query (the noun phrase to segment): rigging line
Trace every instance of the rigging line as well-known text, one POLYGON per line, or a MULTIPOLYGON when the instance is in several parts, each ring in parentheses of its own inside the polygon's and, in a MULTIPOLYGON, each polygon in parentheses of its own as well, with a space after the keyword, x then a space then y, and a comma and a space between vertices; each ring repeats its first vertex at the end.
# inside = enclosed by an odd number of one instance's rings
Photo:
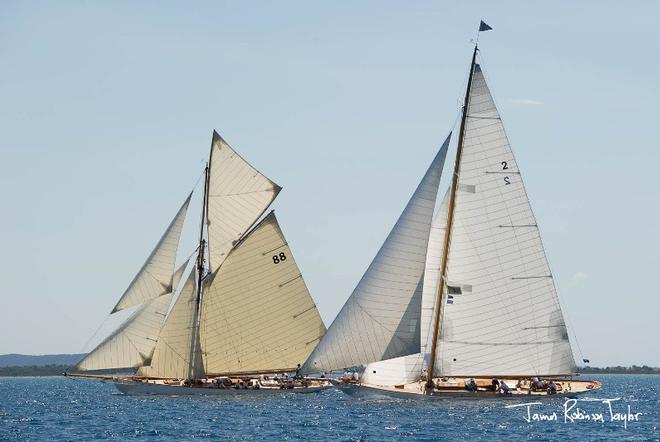
MULTIPOLYGON (((97 335, 103 326, 104 326, 108 319, 112 314, 110 313, 108 314, 107 314, 105 318, 98 327, 94 333, 85 343, 80 350, 81 353, 85 353, 85 350, 90 343, 97 335)), ((91 353, 91 351, 87 352, 86 353, 91 353)))
POLYGON ((224 197, 239 196, 253 194, 272 191, 274 189, 272 188, 268 189, 265 189, 252 191, 244 192, 229 194, 209 194, 209 197, 224 197))

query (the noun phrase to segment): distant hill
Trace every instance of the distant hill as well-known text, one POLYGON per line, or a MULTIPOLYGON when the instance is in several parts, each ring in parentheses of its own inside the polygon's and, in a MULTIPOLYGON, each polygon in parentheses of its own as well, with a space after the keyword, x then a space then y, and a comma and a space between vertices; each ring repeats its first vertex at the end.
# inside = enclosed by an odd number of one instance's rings
POLYGON ((64 354, 42 355, 32 355, 12 354, 0 355, 0 367, 36 366, 56 365, 69 366, 77 364, 85 355, 85 353, 80 354, 64 354))
POLYGON ((589 366, 579 369, 579 373, 592 374, 660 374, 660 368, 656 367, 652 367, 645 365, 641 366, 633 365, 634 366, 591 367, 589 366))

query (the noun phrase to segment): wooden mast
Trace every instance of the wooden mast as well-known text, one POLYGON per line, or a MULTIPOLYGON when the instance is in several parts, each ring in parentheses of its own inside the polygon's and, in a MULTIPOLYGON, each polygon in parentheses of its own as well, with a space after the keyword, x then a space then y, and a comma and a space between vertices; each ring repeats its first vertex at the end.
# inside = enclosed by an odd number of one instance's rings
POLYGON ((444 238, 444 246, 441 264, 440 278, 436 298, 436 302, 437 308, 435 312, 432 345, 426 387, 433 388, 433 380, 437 350, 437 345, 442 309, 442 295, 444 287, 446 284, 446 274, 451 233, 454 216, 455 200, 464 141, 465 127, 471 91, 473 77, 478 49, 477 44, 475 44, 465 96, 464 102, 455 162, 450 193, 447 222, 444 238))
POLYGON ((205 261, 206 240, 204 238, 204 229, 207 224, 208 214, 208 199, 210 167, 210 162, 213 149, 213 141, 208 161, 205 167, 205 175, 202 214, 200 226, 199 244, 199 248, 196 267, 197 271, 196 303, 195 320, 192 336, 191 348, 189 358, 190 373, 195 375, 196 369, 195 364, 197 360, 196 354, 196 349, 201 347, 199 329, 201 318, 201 304, 203 287, 202 286, 206 268, 205 261))

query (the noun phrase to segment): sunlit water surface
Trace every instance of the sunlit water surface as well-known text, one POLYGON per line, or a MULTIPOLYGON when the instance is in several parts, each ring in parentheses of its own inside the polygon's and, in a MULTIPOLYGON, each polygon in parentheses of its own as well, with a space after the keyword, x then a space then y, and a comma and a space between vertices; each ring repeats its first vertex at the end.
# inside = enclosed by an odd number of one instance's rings
POLYGON ((599 401, 582 401, 576 404, 585 414, 600 413, 604 418, 604 423, 583 419, 565 422, 563 398, 550 399, 531 407, 530 412, 549 417, 556 413, 557 421, 527 421, 527 407, 508 408, 504 406, 526 403, 527 399, 501 400, 463 400, 355 399, 333 389, 313 394, 285 394, 269 397, 214 398, 136 397, 120 395, 111 384, 93 380, 55 378, 0 378, 0 440, 75 440, 108 439, 190 440, 196 439, 277 440, 293 439, 320 440, 486 440, 500 439, 515 440, 660 440, 660 376, 609 375, 592 377, 604 382, 604 389, 585 397, 604 399, 622 398, 611 403, 615 413, 641 413, 636 421, 629 421, 625 429, 623 421, 612 421, 608 406, 599 401))

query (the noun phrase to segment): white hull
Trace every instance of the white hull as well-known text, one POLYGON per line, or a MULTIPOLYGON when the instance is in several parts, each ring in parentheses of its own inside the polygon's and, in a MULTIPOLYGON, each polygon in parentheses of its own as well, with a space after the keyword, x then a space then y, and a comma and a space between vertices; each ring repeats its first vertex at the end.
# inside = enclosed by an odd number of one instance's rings
POLYGON ((122 393, 126 395, 152 395, 175 396, 224 396, 228 397, 239 396, 257 396, 281 394, 296 393, 314 393, 331 387, 331 384, 318 386, 302 387, 298 387, 291 389, 285 389, 264 387, 260 389, 244 389, 226 388, 222 389, 214 387, 193 387, 140 382, 125 380, 116 380, 114 383, 115 387, 122 393))
POLYGON ((602 388, 600 382, 594 381, 562 381, 563 388, 555 394, 550 394, 545 391, 531 391, 527 389, 512 388, 509 394, 503 394, 481 387, 476 391, 469 391, 465 389, 454 388, 436 389, 431 392, 427 392, 423 381, 400 385, 375 385, 363 383, 347 383, 334 380, 333 385, 343 392, 352 397, 367 398, 389 397, 394 398, 427 398, 431 399, 454 398, 491 399, 535 398, 572 397, 602 388))

